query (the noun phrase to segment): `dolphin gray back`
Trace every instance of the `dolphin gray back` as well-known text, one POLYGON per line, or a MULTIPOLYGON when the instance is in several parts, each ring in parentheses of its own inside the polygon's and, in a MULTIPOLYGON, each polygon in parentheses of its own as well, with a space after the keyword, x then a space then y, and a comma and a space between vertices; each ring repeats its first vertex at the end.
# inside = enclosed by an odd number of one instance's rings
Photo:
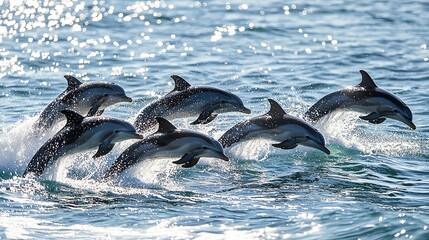
POLYGON ((250 131, 249 131, 251 127, 252 123, 252 122, 248 120, 237 124, 225 132, 218 140, 218 142, 223 146, 221 147, 226 148, 232 146, 232 145, 241 141, 249 135, 250 131))
POLYGON ((356 86, 331 93, 325 96, 318 101, 312 106, 309 109, 304 115, 304 119, 311 121, 317 121, 326 115, 338 109, 346 108, 361 100, 379 95, 386 98, 395 100, 396 97, 386 91, 382 89, 379 89, 367 72, 360 70, 360 73, 362 78, 360 83, 356 86))
POLYGON ((36 175, 36 176, 40 176, 43 173, 49 162, 53 161, 61 155, 58 151, 58 149, 63 148, 66 143, 59 137, 61 136, 56 136, 46 142, 36 153, 31 160, 27 166, 27 167, 24 172, 23 177, 26 177, 28 174, 32 173, 36 175))
POLYGON ((352 100, 348 95, 343 92, 345 91, 336 91, 325 96, 318 101, 313 105, 307 111, 304 115, 304 119, 308 120, 309 121, 317 121, 326 115, 334 111, 343 107, 346 107, 352 100))
POLYGON ((237 124, 227 131, 220 137, 218 141, 224 148, 229 147, 245 139, 250 133, 263 129, 272 129, 285 122, 285 120, 287 124, 287 120, 283 117, 287 114, 280 105, 276 101, 272 99, 268 99, 270 105, 270 109, 267 113, 250 119, 237 124))

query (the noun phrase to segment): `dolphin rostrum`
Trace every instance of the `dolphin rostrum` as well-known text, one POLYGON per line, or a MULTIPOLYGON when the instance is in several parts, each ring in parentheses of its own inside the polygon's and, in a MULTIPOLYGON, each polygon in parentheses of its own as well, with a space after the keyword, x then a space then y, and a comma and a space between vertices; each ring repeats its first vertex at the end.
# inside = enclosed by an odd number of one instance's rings
POLYGON ((417 129, 415 125, 412 121, 412 113, 408 106, 400 99, 389 92, 378 87, 377 86, 367 72, 360 70, 362 77, 362 82, 354 87, 349 87, 342 90, 331 93, 321 99, 311 107, 305 114, 305 119, 311 121, 317 121, 324 116, 338 109, 346 109, 368 114, 360 117, 360 118, 374 124, 379 124, 383 122, 388 118, 394 119, 404 123, 413 129, 417 129))
POLYGON ((34 129, 43 131, 49 129, 61 120, 65 119, 63 114, 61 114, 61 110, 71 110, 87 117, 94 116, 98 116, 102 114, 105 108, 119 102, 132 102, 131 98, 127 97, 123 88, 113 83, 99 82, 87 83, 83 84, 77 79, 69 75, 64 75, 68 83, 68 87, 52 102, 43 110, 33 126, 34 129))
POLYGON ((241 112, 249 114, 251 110, 245 107, 241 99, 237 96, 231 93, 214 87, 202 86, 192 87, 186 80, 176 75, 170 76, 175 82, 175 87, 171 92, 150 104, 141 110, 136 119, 134 125, 139 132, 144 132, 150 130, 156 126, 157 122, 154 117, 162 117, 171 120, 179 118, 198 117, 192 124, 205 124, 214 120, 219 113, 234 112, 241 112))
POLYGON ((106 154, 111 151, 115 143, 130 139, 141 139, 142 137, 136 133, 135 128, 129 123, 118 119, 105 117, 91 117, 85 118, 79 114, 68 110, 60 111, 66 116, 67 120, 66 125, 40 148, 33 157, 27 167, 23 175, 24 177, 31 173, 40 176, 43 172, 48 164, 63 156, 74 153, 80 152, 98 147, 98 150, 93 157, 95 158, 106 154))
POLYGON ((229 147, 236 143, 247 140, 258 138, 273 140, 279 142, 271 145, 282 149, 292 149, 300 145, 318 149, 330 155, 330 151, 325 147, 325 141, 322 134, 308 123, 301 119, 287 114, 277 102, 271 99, 268 99, 271 107, 267 113, 247 120, 239 123, 227 131, 220 137, 219 141, 224 148, 229 147))
POLYGON ((105 179, 118 175, 126 169, 146 159, 153 158, 180 158, 179 160, 172 162, 176 164, 182 164, 181 166, 185 168, 190 168, 197 164, 200 158, 207 157, 217 158, 228 161, 228 157, 224 155, 223 149, 219 142, 212 138, 204 134, 190 130, 178 129, 167 120, 160 117, 156 117, 156 121, 158 122, 158 131, 133 144, 121 154, 112 166, 105 174, 103 179, 105 179))

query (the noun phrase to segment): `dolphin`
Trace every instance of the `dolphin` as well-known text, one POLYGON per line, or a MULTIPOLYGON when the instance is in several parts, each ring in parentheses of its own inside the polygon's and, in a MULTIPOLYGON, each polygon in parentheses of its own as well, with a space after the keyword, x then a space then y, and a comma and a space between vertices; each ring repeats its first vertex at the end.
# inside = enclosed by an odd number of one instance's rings
POLYGON ((200 124, 206 124, 214 120, 219 113, 234 112, 242 112, 250 115, 251 110, 245 107, 241 99, 237 96, 229 92, 213 87, 204 86, 192 87, 186 80, 176 75, 171 76, 175 83, 175 87, 171 92, 159 99, 153 102, 141 110, 135 120, 134 125, 139 132, 143 132, 148 131, 156 127, 157 122, 155 117, 162 117, 171 120, 179 118, 198 117, 191 125, 200 124))
POLYGON ((61 110, 70 110, 89 117, 92 116, 98 116, 102 114, 105 108, 119 102, 130 102, 133 100, 126 95, 124 89, 118 85, 111 83, 102 82, 86 83, 84 84, 74 77, 69 75, 64 75, 68 83, 68 87, 52 102, 43 110, 33 126, 34 129, 43 131, 50 128, 60 121, 64 120, 64 116, 61 112, 61 110))
POLYGON ((400 99, 387 91, 377 87, 377 86, 367 72, 360 70, 362 77, 361 83, 353 87, 349 87, 342 90, 331 93, 322 98, 316 103, 305 113, 304 118, 310 121, 317 121, 324 116, 338 109, 347 109, 363 113, 368 115, 360 116, 360 118, 374 124, 379 124, 383 122, 388 118, 394 119, 404 123, 413 129, 417 129, 415 125, 412 121, 412 113, 408 106, 400 99))
POLYGON ((239 123, 224 133, 219 139, 219 141, 225 149, 239 142, 246 140, 257 138, 267 139, 272 140, 280 142, 271 145, 275 147, 283 149, 292 149, 300 145, 318 149, 330 155, 330 151, 325 147, 325 141, 322 134, 308 123, 301 119, 287 114, 277 102, 272 99, 268 99, 270 105, 270 109, 267 113, 247 120, 239 123))
POLYGON ((75 112, 67 110, 60 111, 67 117, 67 123, 63 128, 51 138, 38 150, 29 163, 23 175, 24 177, 31 173, 40 176, 48 164, 63 156, 87 150, 98 147, 98 150, 93 157, 94 158, 104 155, 111 151, 115 143, 130 139, 141 139, 142 137, 136 133, 135 128, 129 123, 118 119, 105 117, 90 117, 86 118, 75 112))
POLYGON ((156 117, 158 128, 157 132, 147 136, 146 138, 133 144, 121 154, 111 167, 105 174, 103 179, 105 179, 118 175, 126 169, 148 158, 180 158, 179 160, 172 162, 176 164, 182 164, 181 166, 185 168, 190 168, 197 164, 201 157, 207 157, 218 158, 225 161, 229 161, 229 158, 224 154, 222 146, 214 139, 204 134, 195 131, 180 129, 178 129, 167 120, 160 117, 156 117))

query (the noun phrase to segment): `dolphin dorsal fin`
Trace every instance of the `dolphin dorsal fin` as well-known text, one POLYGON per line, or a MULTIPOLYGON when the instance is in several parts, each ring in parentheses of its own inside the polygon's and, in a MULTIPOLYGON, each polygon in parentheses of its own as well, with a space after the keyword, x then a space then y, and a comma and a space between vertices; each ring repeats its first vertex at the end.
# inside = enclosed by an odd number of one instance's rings
POLYGON ((67 90, 68 90, 74 89, 78 87, 83 83, 80 81, 76 78, 70 75, 66 75, 63 77, 65 77, 68 83, 68 87, 67 90))
POLYGON ((362 87, 368 89, 372 89, 377 88, 377 86, 374 82, 373 80, 366 71, 362 70, 360 70, 360 72, 362 76, 362 82, 357 86, 362 87))
POLYGON ((179 76, 177 75, 172 75, 171 77, 175 82, 175 86, 173 90, 174 91, 181 91, 185 90, 190 87, 191 87, 191 84, 190 84, 185 80, 179 76))
POLYGON ((73 126, 81 124, 84 119, 85 118, 81 115, 73 111, 67 110, 62 110, 61 113, 65 115, 67 119, 66 127, 67 126, 73 126))
POLYGON ((160 117, 156 117, 156 119, 158 123, 159 127, 158 128, 157 133, 166 133, 171 132, 177 129, 176 128, 174 125, 164 118, 160 117))
POLYGON ((267 114, 273 117, 283 117, 286 113, 280 105, 276 101, 272 99, 268 99, 268 100, 270 104, 270 109, 267 114))

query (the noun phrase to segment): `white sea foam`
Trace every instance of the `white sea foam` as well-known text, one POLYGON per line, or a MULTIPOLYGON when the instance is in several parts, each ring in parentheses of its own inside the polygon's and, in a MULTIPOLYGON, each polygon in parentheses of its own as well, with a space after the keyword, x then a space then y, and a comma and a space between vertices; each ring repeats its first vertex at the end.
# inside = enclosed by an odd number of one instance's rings
MULTIPOLYGON (((371 124, 359 119, 360 114, 356 112, 344 111, 336 111, 320 120, 315 126, 322 132, 326 139, 328 144, 337 144, 342 145, 346 148, 354 148, 365 153, 372 154, 376 153, 394 156, 399 156, 413 154, 420 154, 424 151, 423 140, 413 130, 407 129, 402 130, 395 126, 394 125, 395 131, 389 131, 386 127, 386 123, 378 125, 371 124)), ((394 120, 386 119, 387 123, 394 120)), ((402 123, 398 123, 400 126, 402 123)))

